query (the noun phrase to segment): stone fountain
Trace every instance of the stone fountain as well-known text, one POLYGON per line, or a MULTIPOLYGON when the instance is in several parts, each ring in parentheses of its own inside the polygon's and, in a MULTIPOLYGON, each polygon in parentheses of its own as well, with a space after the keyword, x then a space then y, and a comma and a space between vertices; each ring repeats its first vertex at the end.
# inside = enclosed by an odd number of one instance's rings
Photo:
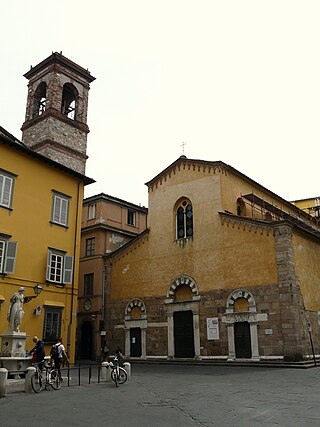
POLYGON ((19 330, 24 313, 23 308, 23 304, 29 302, 41 292, 42 286, 38 285, 34 288, 36 295, 34 296, 25 297, 24 294, 25 289, 22 287, 11 297, 9 306, 7 320, 8 318, 8 324, 7 331, 0 335, 2 339, 0 355, 0 367, 5 368, 10 372, 15 372, 15 376, 19 375, 17 371, 22 371, 24 372, 31 363, 31 357, 26 356, 25 344, 28 337, 26 333, 19 330))

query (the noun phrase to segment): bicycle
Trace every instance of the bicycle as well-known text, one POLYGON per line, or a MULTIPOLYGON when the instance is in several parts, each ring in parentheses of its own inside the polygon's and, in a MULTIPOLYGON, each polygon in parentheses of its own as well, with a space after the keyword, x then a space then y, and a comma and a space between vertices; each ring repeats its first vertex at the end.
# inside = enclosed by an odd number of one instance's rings
POLYGON ((32 365, 36 365, 36 371, 32 374, 31 379, 31 384, 32 388, 35 393, 39 393, 42 389, 47 387, 48 384, 55 390, 61 389, 61 379, 58 370, 49 366, 43 365, 44 371, 39 368, 39 364, 44 363, 44 359, 42 362, 35 363, 32 365))
POLYGON ((120 365, 119 361, 117 357, 114 357, 113 361, 109 365, 111 369, 111 377, 117 388, 119 384, 124 384, 127 380, 127 374, 126 370, 122 367, 120 365))

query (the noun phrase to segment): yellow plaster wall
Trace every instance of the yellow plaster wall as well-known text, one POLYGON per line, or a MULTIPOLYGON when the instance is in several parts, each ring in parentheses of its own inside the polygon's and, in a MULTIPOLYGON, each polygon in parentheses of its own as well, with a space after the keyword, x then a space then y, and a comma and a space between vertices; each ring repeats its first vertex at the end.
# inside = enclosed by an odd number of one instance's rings
POLYGON ((43 288, 42 295, 25 305, 25 313, 21 327, 30 337, 27 341, 27 347, 32 347, 32 335, 42 336, 44 309, 39 317, 33 314, 35 306, 43 304, 44 300, 56 300, 64 305, 62 331, 64 342, 67 343, 67 329, 71 318, 73 323, 70 330, 72 347, 70 351, 72 358, 74 354, 75 330, 75 317, 71 315, 71 293, 72 285, 68 285, 62 290, 52 285, 46 286, 46 268, 48 247, 66 251, 68 255, 74 256, 74 284, 73 313, 76 313, 76 306, 79 266, 79 251, 81 216, 83 195, 83 183, 77 178, 32 157, 1 144, 0 149, 0 168, 17 175, 14 186, 12 210, 0 208, 0 232, 11 235, 11 240, 18 242, 15 273, 0 279, 0 294, 4 295, 5 300, 1 306, 0 319, 1 328, 0 333, 6 329, 7 323, 6 317, 10 298, 21 285, 26 288, 26 295, 33 295, 33 286, 39 282, 43 288), (52 204, 52 190, 58 191, 71 197, 70 201, 69 220, 68 228, 50 224, 52 204))
MULTIPOLYGON (((227 173, 227 175, 221 174, 222 203, 223 209, 233 213, 233 214, 237 214, 237 199, 243 195, 253 193, 261 198, 265 201, 272 203, 279 208, 289 213, 295 213, 294 209, 290 209, 290 205, 282 203, 279 199, 273 199, 271 195, 263 191, 261 187, 253 182, 251 183, 241 179, 237 176, 231 173, 227 173)), ((247 215, 245 216, 252 216, 252 212, 250 208, 250 203, 251 202, 247 201, 246 205, 247 215)))
MULTIPOLYGON (((223 225, 218 211, 223 211, 222 200, 228 200, 227 196, 221 194, 221 175, 217 173, 205 174, 203 170, 190 172, 186 168, 164 180, 155 190, 149 192, 149 213, 148 220, 150 231, 147 238, 140 242, 138 247, 131 247, 114 259, 112 271, 112 299, 166 295, 171 281, 179 274, 189 274, 196 281, 200 292, 223 288, 235 288, 243 286, 266 285, 277 282, 276 262, 273 235, 230 227, 223 225), (191 200, 193 207, 194 237, 185 241, 175 242, 175 220, 174 207, 177 200, 184 195, 191 200)), ((239 183, 236 188, 242 188, 239 183)))

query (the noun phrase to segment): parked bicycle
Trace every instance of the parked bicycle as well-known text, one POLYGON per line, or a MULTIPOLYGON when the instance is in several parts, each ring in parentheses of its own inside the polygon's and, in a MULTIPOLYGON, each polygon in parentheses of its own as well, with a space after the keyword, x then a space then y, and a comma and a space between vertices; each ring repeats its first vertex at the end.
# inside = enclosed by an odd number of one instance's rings
POLYGON ((115 356, 113 360, 109 365, 111 369, 111 378, 114 382, 117 388, 119 384, 124 384, 127 380, 127 374, 126 370, 122 367, 120 366, 119 359, 115 356))
POLYGON ((48 384, 55 390, 60 389, 61 385, 61 379, 58 370, 49 366, 44 365, 44 359, 42 362, 34 363, 36 370, 31 377, 31 382, 32 388, 35 393, 39 393, 42 389, 47 387, 48 384), (43 370, 40 369, 38 365, 43 364, 43 370))

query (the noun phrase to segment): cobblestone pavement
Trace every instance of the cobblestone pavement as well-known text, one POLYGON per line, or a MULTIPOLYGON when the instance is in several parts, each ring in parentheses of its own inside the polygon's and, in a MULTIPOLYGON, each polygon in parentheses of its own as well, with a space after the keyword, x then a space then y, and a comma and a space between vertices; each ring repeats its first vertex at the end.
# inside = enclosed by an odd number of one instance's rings
POLYGON ((94 381, 78 386, 67 387, 65 380, 60 391, 45 390, 38 394, 14 393, 0 399, 0 427, 62 426, 173 427, 207 427, 211 426, 226 427, 307 427, 320 426, 320 368, 302 369, 280 368, 255 368, 249 367, 152 365, 132 364, 132 379, 117 388, 110 382, 100 382, 94 381))

